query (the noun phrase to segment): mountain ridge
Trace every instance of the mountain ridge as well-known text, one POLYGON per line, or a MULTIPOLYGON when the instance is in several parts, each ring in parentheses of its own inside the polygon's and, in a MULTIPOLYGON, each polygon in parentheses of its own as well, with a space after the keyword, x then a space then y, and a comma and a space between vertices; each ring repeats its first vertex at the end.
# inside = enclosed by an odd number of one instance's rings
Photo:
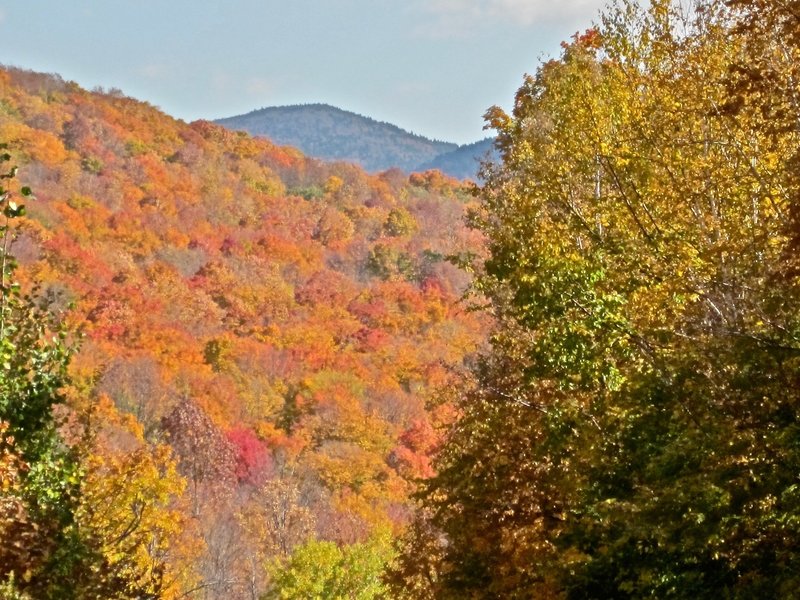
POLYGON ((472 179, 476 178, 480 164, 484 160, 496 161, 498 156, 494 147, 495 138, 489 137, 469 144, 464 144, 449 152, 438 156, 431 161, 420 165, 419 170, 437 169, 457 179, 472 179))
POLYGON ((485 150, 486 140, 464 145, 433 139, 411 132, 396 125, 323 103, 309 103, 283 106, 263 107, 241 115, 217 119, 215 123, 234 130, 242 130, 256 136, 264 136, 279 144, 294 146, 308 155, 325 160, 342 160, 358 164, 371 173, 396 168, 409 172, 438 168, 447 174, 460 179, 476 178, 478 161, 483 156, 470 153, 470 148, 478 145, 480 150, 485 150), (438 162, 448 156, 443 163, 438 162))

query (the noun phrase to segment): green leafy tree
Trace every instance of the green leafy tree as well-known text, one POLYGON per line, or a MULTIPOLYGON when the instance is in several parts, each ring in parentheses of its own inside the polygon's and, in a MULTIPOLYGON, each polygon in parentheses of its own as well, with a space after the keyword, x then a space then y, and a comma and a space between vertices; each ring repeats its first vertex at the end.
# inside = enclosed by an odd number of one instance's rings
MULTIPOLYGON (((36 460, 53 451, 56 437, 55 425, 52 415, 52 406, 64 401, 61 392, 66 376, 66 367, 72 349, 64 343, 66 329, 47 308, 36 302, 35 290, 30 294, 23 294, 18 283, 13 279, 17 264, 10 251, 15 237, 13 221, 25 214, 25 206, 17 200, 18 195, 25 199, 33 197, 30 188, 22 187, 16 193, 4 187, 13 181, 16 171, 15 166, 1 175, 0 200, 3 221, 0 227, 0 343, 0 419, 9 423, 11 432, 26 459, 36 460)), ((0 145, 0 164, 10 162, 11 156, 5 151, 6 145, 0 145)))
MULTIPOLYGON (((66 329, 32 294, 24 294, 14 277, 17 265, 11 251, 16 231, 13 221, 25 214, 25 207, 17 198, 30 199, 32 195, 30 188, 11 189, 17 169, 13 167, 3 172, 0 205, 3 221, 0 227, 0 382, 0 423, 4 424, 7 455, 16 461, 15 475, 5 500, 7 507, 14 506, 15 510, 4 514, 3 530, 12 538, 4 541, 0 550, 0 567, 3 577, 16 577, 18 587, 39 597, 69 596, 69 587, 63 587, 59 580, 67 578, 85 551, 72 526, 79 487, 79 469, 74 456, 60 441, 52 408, 64 401, 62 390, 66 382, 66 368, 73 349, 65 343, 66 329), (24 553, 14 541, 14 531, 23 537, 24 553)), ((0 160, 5 166, 12 159, 2 144, 0 160)))
POLYGON ((385 566, 392 558, 393 553, 388 533, 377 533, 365 542, 342 547, 332 542, 314 540, 296 548, 288 560, 274 563, 270 568, 271 582, 270 590, 263 596, 264 600, 304 598, 323 600, 369 600, 381 597, 386 590, 381 578, 385 566))

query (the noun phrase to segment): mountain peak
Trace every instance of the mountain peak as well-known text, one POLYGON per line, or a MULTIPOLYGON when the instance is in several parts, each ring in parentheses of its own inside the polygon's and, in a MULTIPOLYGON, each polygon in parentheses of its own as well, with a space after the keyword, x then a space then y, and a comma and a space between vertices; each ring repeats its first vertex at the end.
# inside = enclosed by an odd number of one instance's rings
POLYGON ((448 174, 460 178, 475 177, 479 155, 458 151, 474 145, 460 147, 453 143, 430 139, 403 129, 397 126, 323 103, 262 107, 245 114, 216 120, 216 123, 235 130, 243 130, 253 135, 268 137, 275 143, 294 146, 310 156, 326 160, 340 160, 353 162, 372 172, 383 171, 395 167, 409 172, 438 167, 448 174), (448 156, 447 165, 438 166, 437 158, 448 156))

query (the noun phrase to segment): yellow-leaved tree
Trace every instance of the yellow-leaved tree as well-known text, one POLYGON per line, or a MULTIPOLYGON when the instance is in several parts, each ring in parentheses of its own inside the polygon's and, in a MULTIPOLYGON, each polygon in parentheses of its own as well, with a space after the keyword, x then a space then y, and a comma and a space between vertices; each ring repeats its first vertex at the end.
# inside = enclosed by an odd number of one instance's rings
POLYGON ((422 495, 423 511, 394 572, 395 591, 402 597, 716 598, 791 597, 800 593, 800 508, 797 375, 800 359, 800 288, 791 264, 798 136, 791 61, 783 54, 798 34, 796 14, 783 3, 731 2, 735 9, 720 3, 652 0, 646 8, 624 1, 607 10, 599 25, 564 46, 561 58, 547 62, 518 90, 512 115, 493 108, 486 116, 497 133, 502 165, 485 168, 486 181, 474 222, 487 236, 491 253, 475 285, 489 300, 498 323, 491 352, 475 370, 476 385, 463 391, 460 416, 437 460, 438 472, 422 495), (790 34, 767 36, 743 17, 768 4, 771 22, 783 25, 790 34), (775 89, 755 89, 761 74, 782 82, 775 89), (791 117, 778 129, 770 111, 791 117), (753 73, 741 72, 749 52, 753 73), (436 549, 420 557, 417 547, 436 549))

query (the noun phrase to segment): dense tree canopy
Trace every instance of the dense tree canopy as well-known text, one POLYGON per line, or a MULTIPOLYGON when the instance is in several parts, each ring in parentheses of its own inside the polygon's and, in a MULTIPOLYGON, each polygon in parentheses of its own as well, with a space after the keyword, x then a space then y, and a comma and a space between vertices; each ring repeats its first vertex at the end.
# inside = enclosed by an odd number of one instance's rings
MULTIPOLYGON (((168 598, 172 583, 166 580, 165 556, 171 546, 167 535, 182 525, 179 516, 165 508, 183 486, 175 479, 168 449, 161 447, 151 454, 146 447, 126 455, 108 451, 95 439, 96 429, 87 422, 81 427, 70 426, 54 412, 66 403, 66 389, 70 382, 68 367, 75 348, 74 334, 37 289, 27 293, 16 277, 18 265, 12 249, 19 233, 17 221, 27 212, 24 202, 33 198, 30 188, 15 185, 16 166, 2 171, 0 194, 0 400, 0 589, 3 598, 168 598), (70 429, 82 439, 67 440, 70 429)), ((3 143, 0 166, 12 160, 3 143)))
POLYGON ((475 384, 462 396, 462 413, 437 461, 438 473, 422 496, 424 512, 394 575, 398 589, 424 589, 435 597, 590 598, 790 597, 799 593, 800 509, 797 394, 800 353, 799 291, 794 259, 798 109, 794 74, 798 58, 796 9, 783 2, 684 3, 655 0, 646 9, 625 1, 607 11, 599 25, 565 45, 561 57, 545 64, 520 87, 511 116, 495 108, 486 117, 497 131, 503 165, 489 169, 474 223, 488 236, 490 252, 475 287, 489 298, 498 323, 491 352, 475 371, 475 384), (440 550, 416 561, 413 548, 427 540, 440 550))
POLYGON ((57 77, 0 69, 0 183, 0 596, 12 598, 571 598, 786 598, 800 595, 800 280, 800 93, 800 14, 794 0, 620 1, 522 83, 510 115, 495 107, 486 114, 503 163, 484 166, 484 186, 474 192, 437 172, 368 174, 352 165, 314 161, 293 150, 204 122, 182 123, 116 92, 87 92, 57 77), (458 300, 472 277, 472 297, 487 313, 467 312, 458 300), (38 196, 18 184, 10 154, 38 196), (489 343, 482 347, 487 320, 494 324, 489 343), (444 257, 458 257, 468 270, 460 271, 444 257))
MULTIPOLYGON (((0 453, 11 490, 33 482, 28 469, 46 449, 64 451, 74 468, 64 530, 79 533, 93 565, 75 572, 112 574, 128 593, 143 597, 256 598, 268 589, 269 580, 300 546, 338 547, 346 557, 361 552, 372 570, 363 593, 378 594, 377 571, 389 558, 379 547, 365 543, 378 531, 400 531, 409 519, 416 478, 431 475, 430 459, 450 407, 426 411, 426 401, 455 379, 462 363, 483 338, 484 320, 458 303, 468 278, 444 257, 481 246, 481 235, 465 227, 462 217, 473 200, 466 186, 437 172, 408 176, 397 170, 371 175, 351 164, 319 162, 287 148, 203 121, 187 124, 116 91, 87 91, 56 76, 0 68, 0 134, 19 167, 19 176, 38 196, 15 221, 16 278, 21 286, 14 330, 7 327, 0 336, 0 365, 12 371, 0 377, 0 418, 9 454, 0 453), (83 332, 79 353, 59 338, 60 318, 69 305, 70 330, 83 332)), ((56 572, 29 554, 0 572, 0 580, 13 570, 17 589, 47 598, 37 582, 56 572)), ((30 545, 10 529, 1 533, 0 552, 30 545)), ((59 572, 65 586, 89 599, 90 593, 59 572)), ((9 514, 24 506, 9 498, 9 514)))

